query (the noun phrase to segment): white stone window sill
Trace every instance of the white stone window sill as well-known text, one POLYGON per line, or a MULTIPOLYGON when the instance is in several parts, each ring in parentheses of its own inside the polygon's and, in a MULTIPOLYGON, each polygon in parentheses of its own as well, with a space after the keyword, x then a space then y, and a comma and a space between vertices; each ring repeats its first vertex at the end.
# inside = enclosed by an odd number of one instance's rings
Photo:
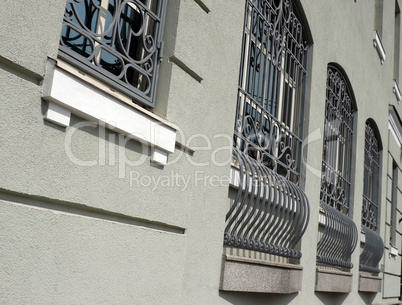
POLYGON ((402 94, 400 90, 399 86, 396 80, 394 80, 393 89, 393 91, 396 97, 398 104, 401 102, 402 98, 402 94))
POLYGON ((374 31, 373 44, 376 49, 381 61, 381 65, 382 64, 385 62, 386 56, 385 50, 380 38, 380 37, 377 31, 374 31))
POLYGON ((76 75, 62 64, 56 64, 54 60, 49 60, 43 86, 42 98, 49 103, 48 108, 45 115, 45 119, 64 127, 70 126, 70 118, 72 113, 85 119, 101 124, 142 143, 150 146, 152 150, 151 161, 163 165, 167 165, 168 154, 174 152, 176 139, 176 127, 165 120, 146 110, 135 105, 127 105, 128 102, 121 98, 119 98, 119 94, 115 92, 106 93, 101 84, 93 84, 76 75))

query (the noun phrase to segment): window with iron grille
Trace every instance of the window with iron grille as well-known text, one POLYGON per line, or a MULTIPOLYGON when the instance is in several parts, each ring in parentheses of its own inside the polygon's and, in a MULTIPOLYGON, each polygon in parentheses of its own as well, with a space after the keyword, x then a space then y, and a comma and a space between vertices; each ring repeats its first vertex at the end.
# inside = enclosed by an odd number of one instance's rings
POLYGON ((121 92, 129 96, 136 102, 146 106, 155 106, 155 91, 159 64, 163 45, 162 38, 163 24, 166 7, 166 0, 67 0, 59 49, 59 57, 121 92))
POLYGON ((365 131, 365 142, 364 173, 364 185, 363 194, 362 217, 362 225, 376 232, 378 228, 378 215, 379 193, 379 180, 380 158, 380 147, 379 140, 375 132, 375 128, 371 122, 367 120, 365 131))
POLYGON ((374 273, 380 273, 381 271, 377 266, 383 255, 384 249, 384 244, 382 239, 378 232, 379 197, 380 197, 379 187, 380 167, 381 144, 377 129, 373 122, 367 119, 365 129, 365 146, 364 150, 365 154, 364 161, 364 182, 363 193, 362 216, 362 228, 364 235, 364 245, 363 250, 360 255, 359 270, 374 273))
POLYGON ((396 228, 397 222, 396 218, 397 214, 397 207, 398 179, 398 175, 399 169, 395 161, 393 159, 392 176, 392 184, 391 205, 391 209, 390 230, 391 232, 390 237, 390 241, 392 245, 396 247, 397 243, 396 238, 396 228))
POLYGON ((357 244, 358 234, 357 227, 349 215, 350 208, 349 204, 350 200, 352 150, 354 117, 356 109, 352 92, 342 71, 331 63, 327 68, 325 114, 322 169, 320 200, 321 216, 321 226, 319 232, 319 240, 317 246, 317 263, 350 269, 354 266, 350 260, 352 254, 357 244), (335 249, 333 245, 337 245, 335 249))
POLYGON ((323 150, 322 173, 320 202, 327 204, 347 215, 349 214, 349 200, 350 192, 352 148, 353 138, 353 124, 355 109, 350 90, 344 77, 340 71, 333 65, 328 65, 325 112, 324 139, 323 150))
POLYGON ((306 59, 307 48, 305 28, 300 21, 299 14, 292 1, 276 0, 246 0, 241 64, 240 67, 233 154, 235 187, 237 187, 237 194, 226 216, 226 223, 224 245, 263 252, 289 258, 301 258, 301 253, 298 244, 307 227, 309 219, 309 205, 307 197, 299 185, 301 144, 306 70, 306 59))
POLYGON ((241 66, 240 73, 235 132, 234 137, 234 146, 294 183, 298 184, 299 180, 302 125, 306 70, 306 54, 307 50, 304 30, 292 1, 270 0, 246 0, 246 9, 241 66))

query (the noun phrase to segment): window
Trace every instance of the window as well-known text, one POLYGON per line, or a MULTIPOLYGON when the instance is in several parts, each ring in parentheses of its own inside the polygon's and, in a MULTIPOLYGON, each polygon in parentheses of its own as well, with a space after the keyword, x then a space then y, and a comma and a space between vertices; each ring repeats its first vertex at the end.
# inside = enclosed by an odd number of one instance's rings
POLYGON ((384 0, 375 0, 374 3, 374 28, 377 32, 380 37, 381 38, 382 38, 383 26, 383 20, 384 0))
POLYGON ((334 66, 330 65, 328 69, 327 79, 326 100, 323 150, 322 173, 322 177, 320 199, 321 202, 329 205, 347 215, 349 214, 349 200, 350 192, 352 148, 353 138, 353 127, 355 107, 349 88, 341 72, 334 66))
POLYGON ((294 183, 298 184, 299 180, 302 126, 303 116, 304 84, 307 72, 305 67, 307 50, 305 33, 296 11, 292 5, 292 1, 256 1, 247 0, 246 6, 245 22, 237 108, 234 141, 234 146, 294 183))
POLYGON ((375 0, 374 3, 374 31, 373 44, 376 49, 379 57, 382 65, 385 62, 386 56, 385 50, 383 44, 382 45, 383 31, 383 18, 384 4, 384 0, 375 0))
POLYGON ((226 218, 225 245, 254 250, 289 258, 300 258, 301 252, 295 248, 307 227, 309 215, 309 204, 306 196, 299 186, 301 144, 305 82, 307 72, 306 68, 307 40, 305 31, 293 1, 263 0, 246 0, 242 53, 240 69, 236 119, 234 130, 234 169, 232 175, 237 192, 226 218))
POLYGON ((400 8, 398 4, 398 1, 395 1, 395 14, 394 37, 394 61, 393 66, 394 64, 393 70, 394 80, 393 91, 399 104, 402 99, 402 94, 399 87, 400 61, 400 41, 401 27, 400 8))
POLYGON ((373 124, 369 121, 366 122, 365 139, 364 173, 364 184, 363 195, 362 218, 362 225, 374 231, 377 231, 378 225, 379 181, 380 157, 380 146, 378 138, 377 138, 373 124))
POLYGON ((151 153, 151 162, 166 166, 169 153, 174 153, 177 127, 147 110, 143 106, 153 107, 155 103, 155 91, 159 64, 163 48, 162 33, 167 1, 161 0, 67 0, 59 48, 58 61, 48 58, 46 74, 43 85, 42 97, 47 103, 45 119, 64 127, 70 126, 71 114, 96 122, 149 146, 151 153))
POLYGON ((400 55, 400 32, 401 28, 400 9, 398 3, 398 1, 395 1, 395 16, 394 37, 394 73, 393 71, 395 81, 399 84, 399 75, 400 55))
POLYGON ((398 172, 399 170, 397 165, 395 161, 393 161, 392 176, 392 180, 391 209, 390 230, 391 230, 390 239, 391 244, 395 247, 396 247, 396 214, 397 202, 398 182, 398 172))
POLYGON ((167 2, 163 0, 67 0, 59 49, 59 57, 129 96, 136 102, 146 106, 155 106, 155 92, 159 62, 162 55, 162 35, 164 16, 167 2))
POLYGON ((357 243, 357 227, 349 216, 350 208, 351 169, 352 163, 352 147, 354 131, 354 116, 356 109, 353 95, 343 72, 334 65, 330 64, 327 71, 324 132, 323 147, 322 171, 320 201, 321 214, 320 219, 321 227, 319 231, 319 239, 317 247, 317 263, 351 269, 354 265, 349 261, 357 243), (336 249, 332 246, 336 244, 336 249))
POLYGON ((360 255, 360 270, 375 273, 380 273, 381 270, 377 267, 378 263, 382 257, 384 249, 383 241, 378 233, 379 229, 378 225, 379 203, 380 194, 379 191, 380 185, 379 181, 380 173, 380 162, 381 146, 380 139, 378 135, 378 130, 372 121, 368 120, 366 123, 365 133, 364 180, 363 194, 362 215, 362 229, 364 233, 364 248, 360 255))

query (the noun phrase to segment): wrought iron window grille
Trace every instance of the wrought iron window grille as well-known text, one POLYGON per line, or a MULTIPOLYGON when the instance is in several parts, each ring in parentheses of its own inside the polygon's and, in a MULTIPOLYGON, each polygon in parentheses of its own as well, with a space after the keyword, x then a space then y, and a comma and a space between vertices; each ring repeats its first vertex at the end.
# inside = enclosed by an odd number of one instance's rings
POLYGON ((296 247, 306 229, 309 218, 309 206, 307 198, 299 186, 300 174, 301 135, 302 131, 305 78, 307 73, 305 66, 307 49, 303 27, 290 0, 246 0, 243 42, 233 146, 234 165, 237 169, 238 180, 237 193, 226 216, 225 245, 267 253, 290 258, 301 258, 301 253, 296 247))
POLYGON ((398 179, 398 175, 399 169, 395 161, 393 159, 392 166, 392 182, 391 205, 391 209, 390 230, 390 245, 396 247, 397 242, 396 235, 397 221, 396 223, 397 211, 397 207, 398 179))
POLYGON ((365 244, 362 252, 360 256, 360 270, 378 274, 380 271, 377 266, 382 257, 384 250, 384 246, 382 238, 376 231, 378 230, 379 188, 380 160, 380 143, 375 132, 375 127, 370 121, 366 121, 365 136, 365 140, 364 175, 363 201, 362 208, 362 229, 365 235, 365 244))
POLYGON ((166 0, 67 0, 59 49, 59 57, 64 60, 129 96, 136 102, 146 106, 154 107, 158 69, 163 50, 162 33, 166 7, 166 0))
POLYGON ((362 225, 376 232, 378 225, 378 220, 379 180, 380 158, 380 149, 378 140, 374 131, 374 128, 371 123, 367 120, 365 131, 365 142, 364 175, 363 201, 362 210, 362 225))
POLYGON ((305 64, 307 48, 302 26, 295 13, 291 1, 268 0, 258 1, 247 0, 246 7, 241 68, 240 67, 239 89, 234 137, 234 146, 238 148, 296 184, 299 183, 300 172, 301 135, 302 129, 304 85, 306 73, 305 64))
POLYGON ((349 204, 351 172, 351 166, 353 135, 353 120, 355 111, 353 98, 348 85, 341 71, 333 65, 329 65, 327 75, 325 118, 321 185, 320 198, 320 208, 322 212, 324 230, 320 234, 320 238, 317 247, 317 262, 328 265, 350 269, 354 266, 350 261, 351 255, 356 247, 358 233, 357 228, 352 219, 348 216, 350 208, 349 204))
POLYGON ((327 77, 326 102, 322 169, 320 201, 323 204, 327 204, 347 215, 349 214, 349 204, 351 171, 353 133, 353 122, 355 110, 350 90, 341 72, 335 66, 329 65, 327 77))

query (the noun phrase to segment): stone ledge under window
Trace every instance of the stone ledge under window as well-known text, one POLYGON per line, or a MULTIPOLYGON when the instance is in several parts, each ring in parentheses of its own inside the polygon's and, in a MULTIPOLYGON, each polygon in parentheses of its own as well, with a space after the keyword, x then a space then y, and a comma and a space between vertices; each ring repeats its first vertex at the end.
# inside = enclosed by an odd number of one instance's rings
POLYGON ((359 291, 362 292, 370 292, 374 293, 381 292, 381 288, 382 280, 380 277, 364 273, 360 273, 359 280, 359 291))
POLYGON ((301 291, 302 281, 302 267, 298 265, 287 264, 247 258, 239 257, 224 254, 223 258, 220 290, 227 291, 265 293, 288 294, 294 293, 301 291))
POLYGON ((87 120, 102 124, 111 129, 151 147, 152 151, 151 160, 156 163, 163 165, 167 164, 168 154, 174 152, 176 140, 176 132, 177 128, 165 120, 139 107, 128 105, 125 101, 118 98, 117 95, 112 93, 108 94, 100 87, 84 80, 67 69, 59 67, 54 60, 49 60, 43 86, 42 98, 49 103, 45 118, 50 121, 61 126, 66 127, 70 126, 70 117, 72 113, 87 120))
POLYGON ((317 268, 316 277, 316 282, 315 291, 322 292, 348 293, 352 292, 352 273, 342 271, 326 269, 317 268))

